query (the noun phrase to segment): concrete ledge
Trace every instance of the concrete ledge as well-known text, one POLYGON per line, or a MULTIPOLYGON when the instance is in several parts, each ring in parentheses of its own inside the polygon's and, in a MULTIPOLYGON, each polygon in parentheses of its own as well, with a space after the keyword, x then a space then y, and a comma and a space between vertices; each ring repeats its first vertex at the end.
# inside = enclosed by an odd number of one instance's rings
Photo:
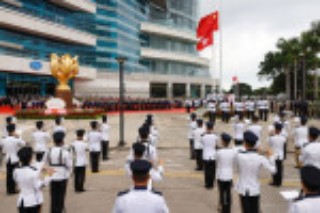
POLYGON ((49 0, 52 2, 63 7, 69 8, 69 9, 82 11, 90 13, 96 13, 96 11, 97 7, 95 3, 88 0, 49 0))

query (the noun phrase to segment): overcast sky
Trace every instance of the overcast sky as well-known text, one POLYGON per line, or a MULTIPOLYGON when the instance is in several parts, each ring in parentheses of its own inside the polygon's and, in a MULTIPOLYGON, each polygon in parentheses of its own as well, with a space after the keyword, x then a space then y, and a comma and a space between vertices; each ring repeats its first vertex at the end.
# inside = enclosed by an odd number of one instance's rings
MULTIPOLYGON (((264 54, 270 50, 274 50, 276 42, 280 37, 289 38, 298 35, 309 28, 312 21, 320 20, 320 0, 222 0, 223 4, 222 15, 223 47, 223 88, 229 89, 232 82, 232 76, 237 75, 239 81, 251 84, 255 88, 263 86, 267 86, 271 83, 264 81, 260 81, 257 77, 257 73, 259 69, 259 63, 264 59, 264 54)), ((200 11, 199 16, 203 16, 213 11, 218 8, 220 0, 198 0, 200 3, 200 11)), ((200 53, 210 58, 212 50, 209 48, 200 53)), ((215 59, 216 63, 215 67, 218 68, 218 59, 215 59)), ((214 76, 218 77, 219 73, 215 71, 214 76)), ((219 46, 217 41, 215 47, 219 46)))

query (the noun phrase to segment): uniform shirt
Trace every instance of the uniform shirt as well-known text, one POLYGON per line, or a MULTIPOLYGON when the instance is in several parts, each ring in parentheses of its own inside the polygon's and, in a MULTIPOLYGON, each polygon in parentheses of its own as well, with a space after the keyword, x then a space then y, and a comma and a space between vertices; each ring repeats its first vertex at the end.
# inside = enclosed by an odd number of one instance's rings
POLYGON ((303 199, 293 202, 290 207, 288 213, 313 213, 320 212, 320 196, 319 194, 317 195, 306 195, 303 199))
POLYGON ((141 188, 143 187, 135 187, 134 189, 126 191, 126 192, 119 193, 115 203, 115 205, 113 209, 113 213, 169 213, 169 210, 165 201, 161 194, 147 189, 147 187, 141 188))
POLYGON ((220 107, 221 111, 226 112, 230 112, 230 104, 227 102, 222 102, 220 105, 220 107))
POLYGON ((264 109, 264 103, 265 105, 264 100, 258 100, 257 103, 258 110, 259 109, 261 109, 259 110, 264 109))
POLYGON ((35 144, 34 148, 35 152, 46 152, 47 150, 47 143, 49 142, 50 138, 50 137, 49 133, 41 130, 38 130, 33 133, 33 137, 35 144))
POLYGON ((18 186, 20 190, 19 197, 18 195, 17 207, 21 206, 22 201, 25 208, 26 207, 32 207, 37 205, 41 205, 43 202, 43 197, 41 189, 50 182, 50 178, 46 178, 43 182, 40 178, 40 176, 41 170, 38 169, 34 167, 29 166, 25 166, 15 169, 14 172, 13 177, 18 186))
POLYGON ((90 131, 87 136, 88 137, 89 147, 90 152, 100 152, 101 150, 101 142, 103 138, 102 139, 102 135, 101 132, 97 131, 90 131))
POLYGON ((320 142, 310 142, 312 143, 306 143, 302 150, 302 154, 300 159, 304 166, 305 165, 311 165, 316 167, 320 169, 320 142))
POLYGON ((203 149, 203 146, 201 142, 201 138, 204 133, 204 129, 201 127, 199 128, 198 126, 197 129, 193 132, 194 144, 194 149, 203 149))
POLYGON ((251 111, 251 112, 255 110, 254 109, 255 105, 253 101, 247 101, 245 104, 245 106, 246 110, 251 111))
POLYGON ((252 124, 246 129, 253 132, 258 138, 258 140, 255 147, 259 147, 261 143, 260 141, 262 133, 263 128, 262 127, 261 125, 257 124, 252 124))
POLYGON ((217 171, 217 179, 223 181, 229 181, 233 179, 233 168, 235 157, 237 152, 236 149, 230 148, 223 148, 218 150, 217 151, 216 155, 217 171))
POLYGON ((109 136, 110 126, 106 123, 102 123, 101 126, 102 137, 103 141, 109 141, 110 137, 109 136))
POLYGON ((216 112, 216 104, 211 102, 209 102, 207 106, 207 110, 211 112, 216 112))
POLYGON ((294 140, 295 146, 299 148, 303 147, 304 144, 307 143, 308 139, 308 127, 306 126, 299 126, 301 127, 297 127, 294 131, 293 133, 294 137, 294 140))
POLYGON ((142 144, 145 145, 146 148, 144 154, 144 159, 154 162, 158 162, 157 151, 156 147, 151 144, 151 143, 146 142, 142 144))
POLYGON ((262 100, 262 109, 269 109, 269 101, 267 100, 262 100))
POLYGON ((235 111, 242 112, 244 109, 244 104, 241 102, 235 102, 234 107, 235 107, 235 111))
POLYGON ((237 183, 236 184, 236 189, 238 193, 245 196, 247 192, 249 196, 256 196, 260 194, 259 172, 262 166, 263 167, 268 170, 272 173, 276 173, 276 168, 272 159, 268 161, 268 159, 261 155, 260 155, 254 151, 243 151, 245 152, 240 152, 236 154, 235 164, 239 174, 237 183))
POLYGON ((246 123, 241 122, 237 122, 233 124, 234 134, 234 138, 238 140, 243 140, 243 134, 245 130, 246 125, 244 124, 246 123))
POLYGON ((75 166, 78 167, 83 167, 87 165, 87 159, 86 152, 88 149, 88 144, 83 141, 77 140, 71 144, 71 146, 75 154, 75 158, 76 158, 75 162, 75 166))
POLYGON ((55 172, 52 176, 52 180, 59 181, 68 179, 70 174, 72 170, 72 158, 70 153, 66 148, 62 147, 55 146, 48 150, 47 159, 49 166, 53 168, 55 172))
POLYGON ((66 128, 61 125, 55 125, 53 131, 53 133, 58 132, 62 132, 66 133, 66 128))
POLYGON ((218 142, 218 138, 215 134, 211 133, 205 133, 201 138, 201 142, 203 149, 202 156, 203 160, 215 160, 216 158, 216 147, 218 142))
POLYGON ((283 160, 284 158, 284 144, 286 143, 286 139, 283 135, 279 134, 277 134, 275 135, 270 137, 269 140, 269 146, 271 147, 274 158, 279 160, 283 160))
POLYGON ((17 153, 22 146, 25 146, 26 143, 21 139, 13 136, 9 136, 7 137, 2 139, 2 141, 0 141, 0 147, 2 147, 2 151, 5 155, 5 159, 8 163, 10 159, 11 164, 18 163, 19 159, 17 155, 17 153))
POLYGON ((197 129, 197 125, 196 121, 191 121, 189 124, 188 139, 194 139, 193 136, 193 132, 197 129))

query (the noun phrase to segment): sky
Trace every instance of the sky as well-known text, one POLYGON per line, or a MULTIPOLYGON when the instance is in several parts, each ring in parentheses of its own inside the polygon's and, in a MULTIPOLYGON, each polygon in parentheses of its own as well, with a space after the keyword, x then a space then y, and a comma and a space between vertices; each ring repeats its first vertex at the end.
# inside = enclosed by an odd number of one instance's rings
MULTIPOLYGON (((260 62, 263 61, 265 53, 276 49, 276 43, 279 38, 289 38, 299 36, 301 32, 305 31, 309 29, 312 21, 320 20, 320 0, 199 0, 200 5, 199 17, 206 15, 219 8, 220 1, 222 2, 221 18, 222 35, 223 87, 225 89, 229 89, 232 83, 232 76, 237 76, 239 81, 250 84, 253 88, 257 88, 270 85, 270 82, 263 80, 259 80, 257 76, 260 62)), ((211 73, 215 78, 219 78, 219 48, 219 35, 216 35, 215 50, 214 48, 215 56, 212 62, 214 69, 211 69, 211 73)), ((211 58, 212 52, 212 48, 208 48, 199 54, 211 58)))

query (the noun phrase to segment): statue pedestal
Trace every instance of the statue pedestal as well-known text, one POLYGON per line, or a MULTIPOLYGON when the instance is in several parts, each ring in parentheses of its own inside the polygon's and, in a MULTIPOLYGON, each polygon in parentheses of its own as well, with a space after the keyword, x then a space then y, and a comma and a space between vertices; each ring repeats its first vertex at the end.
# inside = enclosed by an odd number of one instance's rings
POLYGON ((62 90, 56 89, 56 93, 55 97, 59 98, 65 101, 66 105, 67 110, 68 109, 73 107, 73 95, 71 90, 62 90))

